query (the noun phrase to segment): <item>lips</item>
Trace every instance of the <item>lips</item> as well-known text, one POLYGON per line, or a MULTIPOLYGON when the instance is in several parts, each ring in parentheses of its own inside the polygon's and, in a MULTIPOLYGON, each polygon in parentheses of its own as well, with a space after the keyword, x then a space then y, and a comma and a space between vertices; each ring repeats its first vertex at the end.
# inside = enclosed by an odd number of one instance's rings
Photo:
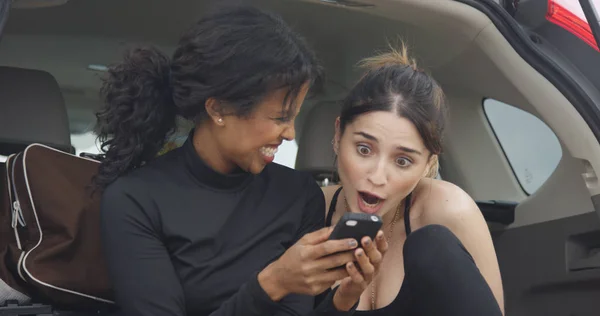
POLYGON ((369 192, 363 191, 359 191, 357 196, 359 209, 364 213, 373 214, 380 210, 383 205, 384 199, 379 196, 369 192))
POLYGON ((269 163, 273 161, 274 159, 275 154, 278 150, 278 146, 263 146, 259 150, 264 159, 266 163, 269 163))

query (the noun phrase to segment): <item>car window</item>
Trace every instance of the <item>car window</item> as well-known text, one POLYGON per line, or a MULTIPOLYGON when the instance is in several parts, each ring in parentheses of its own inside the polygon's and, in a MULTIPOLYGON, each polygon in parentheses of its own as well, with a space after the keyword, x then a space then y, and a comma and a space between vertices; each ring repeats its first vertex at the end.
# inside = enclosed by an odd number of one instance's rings
POLYGON ((547 180, 557 167, 562 157, 562 148, 554 132, 542 121, 533 115, 518 108, 493 99, 485 99, 483 103, 484 112, 495 135, 518 181, 526 194, 532 194, 547 180))
POLYGON ((274 162, 291 168, 295 168, 295 165, 298 148, 296 141, 292 140, 293 141, 284 141, 276 153, 274 162))
POLYGON ((76 149, 76 156, 83 152, 93 154, 99 154, 100 152, 99 147, 100 149, 100 145, 97 140, 97 136, 92 132, 88 132, 84 133, 72 133, 70 137, 71 139, 71 145, 76 149))

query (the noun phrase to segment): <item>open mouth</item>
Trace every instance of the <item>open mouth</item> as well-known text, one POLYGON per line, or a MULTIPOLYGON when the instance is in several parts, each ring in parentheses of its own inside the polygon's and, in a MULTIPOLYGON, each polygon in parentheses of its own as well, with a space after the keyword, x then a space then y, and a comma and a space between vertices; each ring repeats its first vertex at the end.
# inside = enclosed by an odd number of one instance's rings
POLYGON ((266 157, 274 157, 275 153, 279 150, 278 149, 277 147, 265 146, 263 147, 261 147, 260 150, 261 154, 265 156, 266 157))
POLYGON ((264 162, 268 164, 274 161, 274 157, 278 150, 278 147, 276 146, 262 146, 259 151, 263 157, 264 162))
POLYGON ((370 207, 374 207, 381 203, 384 200, 380 198, 379 197, 366 192, 359 192, 359 195, 360 197, 363 201, 366 206, 370 207))

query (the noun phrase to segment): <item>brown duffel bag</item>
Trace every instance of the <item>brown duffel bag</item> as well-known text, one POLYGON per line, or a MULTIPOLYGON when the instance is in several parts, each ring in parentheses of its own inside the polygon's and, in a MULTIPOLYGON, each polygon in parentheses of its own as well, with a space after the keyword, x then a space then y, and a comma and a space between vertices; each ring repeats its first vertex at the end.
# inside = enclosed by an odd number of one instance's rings
POLYGON ((69 309, 92 308, 100 308, 113 305, 113 294, 102 252, 100 238, 99 205, 100 191, 94 191, 91 181, 98 169, 99 162, 62 152, 40 144, 32 144, 22 152, 10 156, 5 164, 5 177, 0 208, 0 220, 2 236, 8 231, 14 237, 0 240, 0 254, 5 255, 0 265, 0 276, 7 275, 4 283, 11 288, 42 302, 69 309))
POLYGON ((16 269, 10 269, 13 267, 6 264, 13 261, 14 258, 18 258, 21 252, 17 243, 17 238, 14 230, 12 227, 12 219, 10 212, 10 202, 8 194, 7 177, 5 165, 0 164, 0 254, 0 306, 9 301, 14 301, 23 304, 29 303, 31 299, 28 294, 24 282, 18 276, 16 269))

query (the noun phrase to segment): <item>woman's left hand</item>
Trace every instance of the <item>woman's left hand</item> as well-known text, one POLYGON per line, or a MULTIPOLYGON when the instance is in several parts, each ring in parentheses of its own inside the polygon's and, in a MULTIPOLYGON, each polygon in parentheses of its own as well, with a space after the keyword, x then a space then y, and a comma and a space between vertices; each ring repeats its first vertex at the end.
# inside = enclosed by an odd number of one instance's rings
POLYGON ((361 242, 362 248, 355 249, 355 257, 359 267, 356 267, 356 264, 352 262, 346 264, 346 268, 350 276, 342 280, 333 298, 333 303, 337 310, 344 311, 350 310, 359 300, 361 295, 369 285, 377 274, 383 258, 388 248, 388 244, 384 237, 383 231, 379 231, 373 243, 369 237, 364 237, 361 242))

